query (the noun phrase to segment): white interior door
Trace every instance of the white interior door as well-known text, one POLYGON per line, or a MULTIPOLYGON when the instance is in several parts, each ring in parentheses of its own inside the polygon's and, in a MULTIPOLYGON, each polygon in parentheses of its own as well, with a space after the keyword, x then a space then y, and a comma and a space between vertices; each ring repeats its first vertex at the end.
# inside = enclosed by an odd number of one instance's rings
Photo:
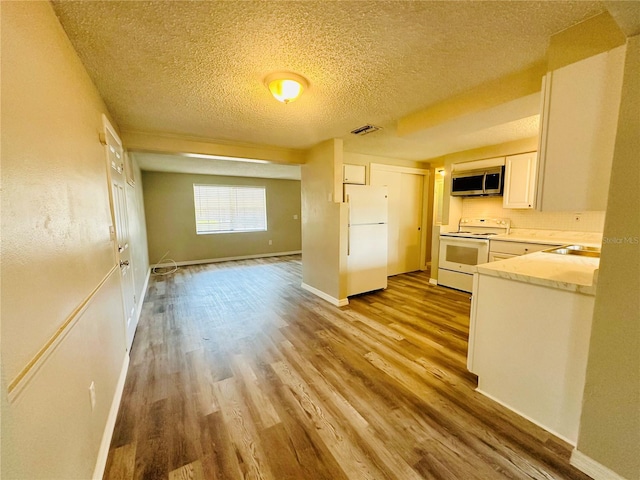
POLYGON ((383 170, 371 167, 371 185, 387 185, 388 192, 388 276, 419 270, 421 265, 422 229, 424 175, 398 171, 383 170))
POLYGON ((105 119, 105 130, 111 198, 111 203, 115 234, 116 248, 116 260, 119 264, 124 308, 127 349, 131 348, 137 325, 137 317, 135 313, 135 291, 133 273, 131 262, 130 234, 128 221, 125 185, 126 185, 123 148, 118 136, 105 119))

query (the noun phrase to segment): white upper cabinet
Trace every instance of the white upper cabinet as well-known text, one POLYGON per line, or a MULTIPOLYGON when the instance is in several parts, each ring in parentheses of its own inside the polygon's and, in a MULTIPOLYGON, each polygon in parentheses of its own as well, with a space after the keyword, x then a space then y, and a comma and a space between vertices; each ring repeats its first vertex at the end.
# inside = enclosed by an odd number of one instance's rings
POLYGON ((543 82, 543 104, 541 119, 539 154, 538 197, 537 208, 544 211, 605 211, 606 207, 619 110, 624 63, 625 45, 577 62, 548 73, 543 82))
POLYGON ((531 152, 506 157, 503 202, 503 208, 510 209, 532 209, 535 205, 536 182, 537 166, 537 152, 531 152))
POLYGON ((343 164, 343 183, 352 184, 357 184, 364 185, 366 182, 366 167, 363 165, 359 165, 343 164))

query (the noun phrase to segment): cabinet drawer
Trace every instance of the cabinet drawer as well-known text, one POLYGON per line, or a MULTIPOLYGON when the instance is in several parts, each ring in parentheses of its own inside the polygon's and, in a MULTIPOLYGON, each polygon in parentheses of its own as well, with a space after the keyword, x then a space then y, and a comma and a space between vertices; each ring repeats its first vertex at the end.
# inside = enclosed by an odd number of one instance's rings
POLYGON ((493 262, 507 259, 517 257, 518 255, 496 252, 490 252, 489 257, 489 262, 493 262))
POLYGON ((516 255, 522 255, 554 247, 555 246, 560 246, 556 244, 544 244, 532 243, 491 240, 490 243, 490 253, 502 253, 516 255))

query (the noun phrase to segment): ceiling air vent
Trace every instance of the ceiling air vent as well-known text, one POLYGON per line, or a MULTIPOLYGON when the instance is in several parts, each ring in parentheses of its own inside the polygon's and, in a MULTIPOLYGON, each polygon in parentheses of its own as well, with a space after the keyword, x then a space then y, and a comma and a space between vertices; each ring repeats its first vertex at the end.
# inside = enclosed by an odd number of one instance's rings
POLYGON ((350 132, 352 134, 361 136, 364 135, 380 130, 382 128, 369 124, 362 126, 355 129, 350 132))

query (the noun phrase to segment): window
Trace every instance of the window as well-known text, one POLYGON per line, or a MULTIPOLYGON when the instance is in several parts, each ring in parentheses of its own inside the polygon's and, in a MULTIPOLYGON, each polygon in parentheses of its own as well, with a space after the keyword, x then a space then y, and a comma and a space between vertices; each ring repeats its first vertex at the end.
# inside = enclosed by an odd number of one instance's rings
POLYGON ((209 185, 200 185, 194 184, 194 197, 197 234, 267 231, 266 206, 266 192, 265 187, 209 185))

